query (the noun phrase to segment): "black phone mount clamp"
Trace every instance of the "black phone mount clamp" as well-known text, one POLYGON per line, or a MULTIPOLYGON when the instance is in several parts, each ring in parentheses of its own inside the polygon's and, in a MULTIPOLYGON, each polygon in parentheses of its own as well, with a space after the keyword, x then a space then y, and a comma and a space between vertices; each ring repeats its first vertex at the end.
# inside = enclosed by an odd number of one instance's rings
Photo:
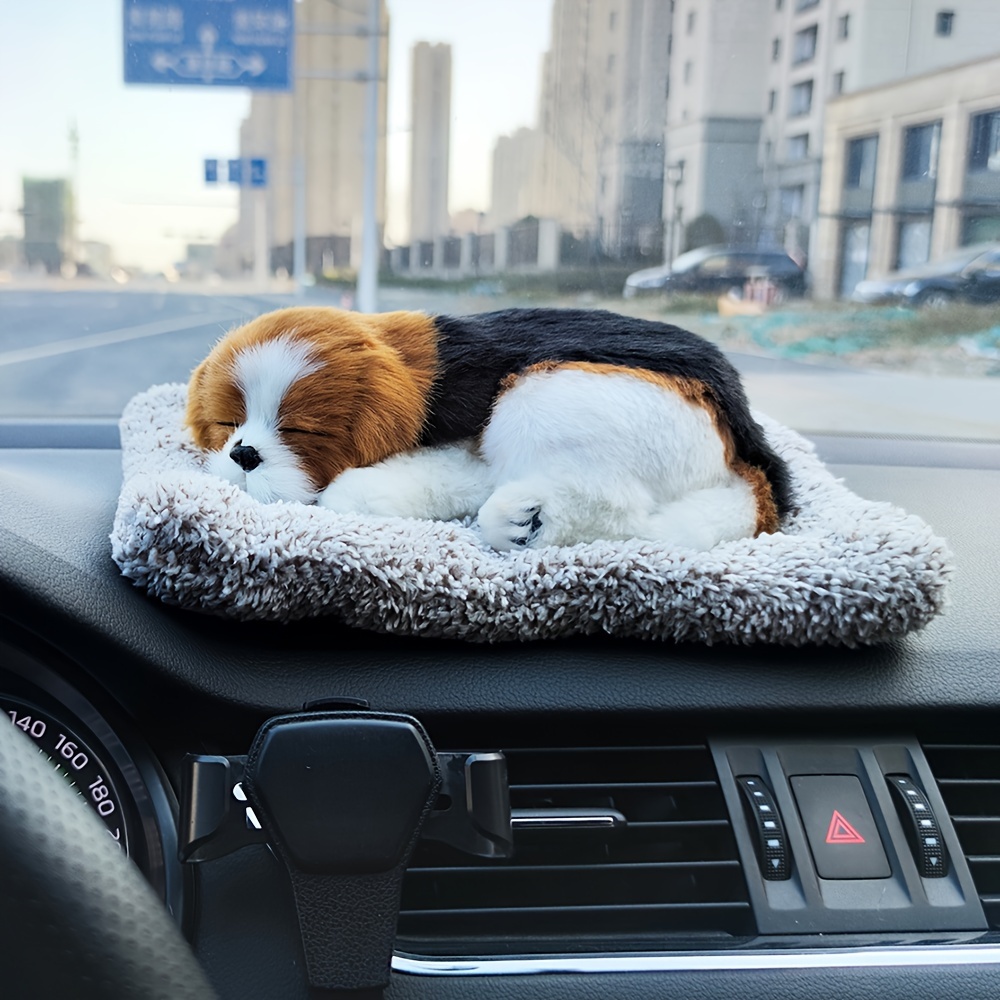
POLYGON ((253 842, 268 842, 287 867, 293 889, 311 988, 315 997, 377 997, 387 984, 405 867, 421 835, 483 857, 507 857, 512 851, 511 823, 505 761, 502 754, 437 754, 421 724, 411 716, 367 711, 320 711, 273 717, 260 728, 247 757, 186 757, 183 777, 180 852, 182 861, 206 861, 253 842))

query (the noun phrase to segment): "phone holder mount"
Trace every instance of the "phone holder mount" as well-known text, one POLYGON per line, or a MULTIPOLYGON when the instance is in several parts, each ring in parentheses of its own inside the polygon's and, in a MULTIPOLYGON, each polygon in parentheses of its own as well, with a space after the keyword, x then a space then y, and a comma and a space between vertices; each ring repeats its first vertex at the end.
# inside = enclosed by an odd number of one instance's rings
POLYGON ((418 720, 406 715, 355 710, 306 712, 270 718, 260 729, 246 757, 190 755, 184 761, 180 838, 180 860, 195 863, 217 858, 250 843, 268 843, 287 868, 293 889, 312 997, 376 998, 387 985, 405 868, 420 837, 441 841, 477 857, 508 857, 512 850, 511 819, 505 760, 502 754, 438 754, 418 720))

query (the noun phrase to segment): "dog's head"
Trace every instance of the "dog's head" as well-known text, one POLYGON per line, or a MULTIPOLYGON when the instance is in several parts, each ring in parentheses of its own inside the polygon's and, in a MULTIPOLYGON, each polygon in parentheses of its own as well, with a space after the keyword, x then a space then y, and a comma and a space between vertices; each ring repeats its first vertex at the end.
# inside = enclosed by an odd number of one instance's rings
POLYGON ((196 444, 210 453, 210 470, 242 487, 254 498, 266 502, 285 500, 309 503, 344 469, 371 464, 417 443, 424 421, 436 363, 436 339, 433 321, 422 314, 405 312, 365 315, 327 308, 305 307, 271 312, 227 334, 193 373, 189 384, 186 421, 196 444))

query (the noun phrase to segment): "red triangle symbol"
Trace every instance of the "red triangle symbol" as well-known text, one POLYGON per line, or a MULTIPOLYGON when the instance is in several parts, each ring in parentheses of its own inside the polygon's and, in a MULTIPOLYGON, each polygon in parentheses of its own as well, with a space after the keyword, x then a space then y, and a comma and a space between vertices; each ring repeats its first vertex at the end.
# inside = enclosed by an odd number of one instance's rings
POLYGON ((843 816, 839 811, 834 810, 826 837, 826 842, 832 844, 862 844, 866 841, 858 832, 843 816))

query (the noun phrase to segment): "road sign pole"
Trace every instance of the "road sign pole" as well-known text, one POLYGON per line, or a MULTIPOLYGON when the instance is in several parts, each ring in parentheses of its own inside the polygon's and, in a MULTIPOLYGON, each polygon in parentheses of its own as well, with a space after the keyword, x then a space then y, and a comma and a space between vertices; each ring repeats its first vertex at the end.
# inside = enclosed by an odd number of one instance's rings
POLYGON ((368 30, 369 54, 366 88, 366 112, 364 144, 362 250, 357 287, 357 301, 359 310, 363 312, 373 312, 377 311, 379 254, 376 211, 378 110, 381 35, 380 30, 380 0, 369 0, 369 23, 368 30))
MULTIPOLYGON (((293 107, 293 266, 295 294, 301 296, 305 291, 306 261, 306 183, 305 130, 304 126, 305 110, 305 93, 303 79, 296 73, 294 78, 293 107)), ((295 58, 301 59, 302 46, 298 46, 295 58)))
POLYGON ((269 272, 267 222, 267 209, 266 190, 263 186, 255 188, 253 192, 254 204, 254 283, 258 290, 265 290, 268 286, 269 272))

